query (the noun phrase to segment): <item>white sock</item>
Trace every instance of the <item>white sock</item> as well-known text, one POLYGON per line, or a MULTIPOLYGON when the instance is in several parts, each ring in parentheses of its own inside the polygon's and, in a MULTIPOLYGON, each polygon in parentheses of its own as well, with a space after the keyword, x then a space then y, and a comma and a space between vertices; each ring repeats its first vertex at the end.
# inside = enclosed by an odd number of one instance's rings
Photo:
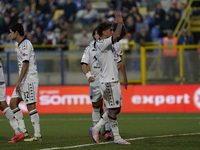
POLYGON ((95 131, 98 132, 100 131, 101 127, 105 125, 108 121, 108 116, 106 112, 105 112, 102 117, 99 121, 94 128, 95 131))
POLYGON ((110 115, 108 120, 110 121, 108 121, 111 127, 114 138, 114 140, 120 140, 121 138, 121 136, 119 134, 119 130, 118 125, 117 118, 111 118, 110 115))
POLYGON ((101 117, 100 116, 100 107, 94 107, 93 105, 93 114, 92 112, 93 126, 95 126, 97 124, 101 117))
MULTIPOLYGON (((105 127, 105 131, 111 131, 111 128, 108 122, 107 124, 106 122, 105 127)), ((104 106, 105 110, 107 113, 108 115, 109 113, 109 112, 105 104, 104 106)))
POLYGON ((8 107, 4 109, 3 112, 9 121, 9 122, 11 126, 15 132, 16 136, 17 135, 21 134, 21 130, 20 129, 17 121, 14 116, 13 112, 11 111, 10 107, 8 107))
POLYGON ((27 132, 24 121, 23 115, 20 109, 19 108, 18 106, 17 108, 16 108, 12 110, 17 121, 21 131, 24 133, 25 132, 27 132))
POLYGON ((40 128, 40 121, 39 116, 36 109, 33 110, 29 112, 31 119, 32 124, 34 128, 34 133, 35 131, 34 136, 39 137, 41 137, 40 128))

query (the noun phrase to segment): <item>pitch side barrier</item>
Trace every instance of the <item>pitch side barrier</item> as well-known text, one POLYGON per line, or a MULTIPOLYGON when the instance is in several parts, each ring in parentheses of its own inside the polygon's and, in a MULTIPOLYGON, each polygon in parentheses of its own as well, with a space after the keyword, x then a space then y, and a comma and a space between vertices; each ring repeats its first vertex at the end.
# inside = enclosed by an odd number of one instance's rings
MULTIPOLYGON (((124 113, 200 113, 200 85, 195 85, 129 85, 127 91, 121 86, 122 92, 123 104, 121 112, 124 113)), ((41 114, 59 114, 82 113, 92 113, 92 106, 90 101, 89 90, 89 85, 85 86, 39 86, 38 90, 37 105, 37 111, 41 114)), ((10 100, 14 87, 6 87, 6 100, 9 105, 10 100)), ((28 113, 26 106, 22 101, 19 106, 23 113, 29 114, 28 113)), ((1 111, 0 114, 4 114, 1 111)))

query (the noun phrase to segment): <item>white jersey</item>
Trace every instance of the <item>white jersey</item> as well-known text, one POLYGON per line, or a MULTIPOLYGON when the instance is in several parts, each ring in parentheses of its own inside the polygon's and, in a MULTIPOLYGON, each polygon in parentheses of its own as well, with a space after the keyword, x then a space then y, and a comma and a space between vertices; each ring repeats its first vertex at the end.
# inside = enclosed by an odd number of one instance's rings
POLYGON ((19 47, 17 53, 18 65, 19 71, 19 75, 21 74, 21 70, 22 68, 23 62, 29 62, 29 66, 25 75, 22 81, 22 83, 31 81, 32 82, 38 82, 38 75, 36 63, 35 57, 35 53, 32 45, 30 41, 26 39, 23 39, 18 45, 19 47))
POLYGON ((112 37, 109 37, 109 38, 101 40, 99 40, 96 42, 97 56, 98 61, 101 68, 101 73, 100 82, 115 82, 119 80, 118 77, 118 72, 117 63, 121 61, 121 58, 119 56, 118 52, 117 52, 115 47, 112 44, 112 37))
POLYGON ((3 82, 5 82, 3 70, 2 62, 1 61, 1 57, 0 60, 0 80, 1 84, 3 82))
POLYGON ((100 81, 100 67, 98 63, 96 54, 96 50, 94 46, 95 41, 92 41, 88 47, 86 47, 83 55, 81 60, 81 64, 85 63, 86 64, 90 64, 90 70, 91 74, 95 76, 95 81, 90 83, 91 86, 99 86, 100 82, 99 79, 100 81))

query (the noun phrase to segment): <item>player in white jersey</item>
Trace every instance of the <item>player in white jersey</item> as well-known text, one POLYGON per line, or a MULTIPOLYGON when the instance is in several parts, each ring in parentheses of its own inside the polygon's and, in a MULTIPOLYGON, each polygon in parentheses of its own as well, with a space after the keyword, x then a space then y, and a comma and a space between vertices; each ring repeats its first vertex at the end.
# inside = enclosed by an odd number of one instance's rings
POLYGON ((22 132, 28 136, 25 126, 22 112, 21 111, 18 106, 21 101, 24 101, 27 106, 27 108, 29 112, 31 120, 34 130, 34 135, 29 138, 23 140, 26 141, 41 141, 42 137, 40 131, 40 125, 39 116, 36 107, 37 98, 38 90, 38 86, 39 82, 37 69, 35 57, 35 53, 32 45, 30 41, 24 38, 24 29, 22 25, 23 24, 17 23, 15 24, 14 24, 9 27, 10 33, 10 37, 18 42, 18 46, 17 55, 18 62, 19 76, 17 84, 13 92, 10 103, 10 106, 14 113, 19 125, 22 132))
POLYGON ((6 100, 6 94, 5 96, 6 89, 4 76, 2 63, 0 58, 0 110, 4 113, 8 120, 11 126, 15 132, 15 133, 12 138, 12 140, 7 143, 11 143, 16 142, 18 141, 26 137, 24 135, 22 132, 19 127, 18 123, 12 111, 8 106, 6 100))
POLYGON ((104 101, 109 111, 109 113, 104 113, 104 114, 100 120, 96 125, 97 126, 89 128, 90 133, 94 141, 94 142, 99 143, 98 138, 98 133, 102 126, 109 122, 110 126, 111 126, 114 137, 114 143, 117 144, 130 144, 130 143, 122 139, 119 133, 117 118, 116 116, 120 111, 122 104, 121 89, 118 77, 118 64, 121 60, 112 44, 116 43, 126 35, 126 31, 124 26, 122 17, 120 12, 116 11, 114 12, 115 16, 115 21, 113 22, 117 23, 117 27, 114 33, 113 30, 112 23, 107 22, 103 22, 98 25, 97 30, 100 37, 100 39, 96 42, 97 56, 98 61, 101 68, 100 86, 104 101))

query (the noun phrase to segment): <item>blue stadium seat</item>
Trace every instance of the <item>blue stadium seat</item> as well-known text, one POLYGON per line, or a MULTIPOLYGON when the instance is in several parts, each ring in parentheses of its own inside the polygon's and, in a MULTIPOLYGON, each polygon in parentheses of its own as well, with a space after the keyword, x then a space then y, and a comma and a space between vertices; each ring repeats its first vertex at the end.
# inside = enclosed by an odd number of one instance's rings
POLYGON ((82 9, 82 4, 81 0, 73 0, 73 1, 76 5, 76 9, 78 10, 82 9))
POLYGON ((160 30, 158 28, 154 27, 151 29, 151 34, 150 32, 152 39, 154 38, 157 38, 159 36, 160 32, 160 30))
POLYGON ((150 17, 152 18, 146 18, 146 20, 148 23, 149 24, 153 24, 155 22, 154 18, 150 17))

